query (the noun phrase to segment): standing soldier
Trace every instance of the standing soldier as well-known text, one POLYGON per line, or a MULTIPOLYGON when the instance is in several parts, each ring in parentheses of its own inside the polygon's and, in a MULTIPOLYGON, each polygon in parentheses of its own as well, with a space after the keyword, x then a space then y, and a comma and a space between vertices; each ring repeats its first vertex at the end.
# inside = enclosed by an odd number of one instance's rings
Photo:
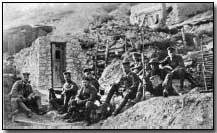
POLYGON ((167 47, 168 55, 164 60, 160 62, 161 66, 169 65, 170 68, 171 66, 171 71, 167 74, 163 83, 163 87, 165 88, 163 94, 164 92, 164 96, 168 96, 169 92, 169 88, 171 88, 172 84, 172 79, 181 79, 180 82, 181 86, 180 89, 183 89, 184 81, 184 79, 187 79, 192 85, 197 86, 199 85, 196 81, 185 69, 184 61, 183 60, 181 56, 176 54, 175 52, 175 48, 169 47, 168 49, 167 47))
POLYGON ((40 115, 44 113, 42 110, 41 101, 41 97, 37 95, 33 92, 32 86, 30 85, 29 76, 31 74, 27 73, 23 73, 23 75, 22 80, 19 80, 14 83, 11 91, 10 94, 12 106, 12 115, 16 115, 14 114, 17 113, 19 109, 18 107, 20 107, 26 112, 28 117, 31 117, 32 115, 32 110, 39 114, 40 115))
POLYGON ((139 101, 140 97, 141 99, 142 93, 140 87, 141 83, 141 79, 133 72, 131 72, 130 67, 130 62, 123 62, 122 64, 124 72, 125 77, 124 75, 120 80, 119 83, 113 85, 111 89, 110 89, 105 101, 104 106, 105 107, 109 104, 111 99, 114 94, 114 93, 118 93, 119 89, 122 86, 120 85, 124 85, 125 88, 127 92, 123 100, 116 110, 113 113, 113 115, 117 115, 126 104, 127 103, 129 99, 136 99, 136 101, 139 101))
POLYGON ((71 73, 69 72, 65 72, 63 73, 65 82, 63 86, 62 91, 60 92, 53 90, 53 88, 49 89, 49 99, 50 99, 49 101, 52 106, 56 109, 59 109, 60 105, 64 104, 63 105, 63 108, 60 110, 59 111, 60 114, 66 113, 68 108, 68 103, 70 99, 74 99, 77 93, 78 89, 78 87, 76 83, 71 80, 71 73), (55 93, 58 94, 58 93, 61 94, 61 98, 56 98, 55 93))

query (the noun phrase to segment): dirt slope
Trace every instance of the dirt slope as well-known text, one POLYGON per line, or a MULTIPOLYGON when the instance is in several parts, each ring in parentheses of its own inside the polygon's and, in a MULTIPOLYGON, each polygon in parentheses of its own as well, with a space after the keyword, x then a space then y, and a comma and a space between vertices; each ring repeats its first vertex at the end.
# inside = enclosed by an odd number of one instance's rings
POLYGON ((192 90, 191 92, 185 95, 177 97, 167 97, 169 98, 158 97, 150 98, 150 99, 139 103, 130 108, 124 112, 120 114, 115 117, 111 117, 106 120, 102 123, 102 128, 119 128, 117 129, 125 128, 129 128, 158 129, 209 129, 213 128, 213 93, 205 93, 201 94, 196 90, 192 90))

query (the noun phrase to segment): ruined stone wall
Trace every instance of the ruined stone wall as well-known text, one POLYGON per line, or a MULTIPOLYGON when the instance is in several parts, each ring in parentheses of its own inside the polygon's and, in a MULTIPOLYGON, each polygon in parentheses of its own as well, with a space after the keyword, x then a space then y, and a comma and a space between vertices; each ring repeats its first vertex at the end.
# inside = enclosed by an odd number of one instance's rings
POLYGON ((82 71, 87 67, 92 65, 92 63, 87 63, 88 58, 87 54, 89 51, 82 50, 80 46, 78 41, 76 40, 72 40, 66 44, 66 70, 71 72, 72 74, 72 80, 76 82, 79 86, 81 83, 82 75, 82 71))
MULTIPOLYGON (((167 24, 170 25, 179 23, 196 14, 199 13, 209 10, 212 10, 213 8, 213 4, 211 3, 168 3, 167 2, 166 7, 172 6, 173 7, 173 11, 169 14, 167 21, 167 24)), ((154 24, 154 21, 156 14, 159 14, 161 18, 161 3, 144 3, 135 6, 131 8, 131 12, 130 21, 132 24, 135 24, 142 20, 145 16, 146 14, 148 23, 149 26, 154 24)))
POLYGON ((46 90, 52 86, 51 83, 51 75, 52 77, 51 68, 51 61, 50 42, 49 38, 45 37, 41 37, 37 39, 37 43, 39 44, 39 50, 40 48, 39 53, 39 77, 38 88, 41 90, 46 90))
MULTIPOLYGON (((37 42, 33 42, 32 46, 28 48, 23 49, 18 53, 15 56, 15 63, 17 70, 18 71, 22 74, 23 72, 27 72, 31 73, 30 77, 31 83, 33 87, 33 88, 37 88, 38 84, 39 74, 39 50, 40 52, 39 44, 37 42)), ((17 76, 22 76, 20 75, 19 75, 17 76)))

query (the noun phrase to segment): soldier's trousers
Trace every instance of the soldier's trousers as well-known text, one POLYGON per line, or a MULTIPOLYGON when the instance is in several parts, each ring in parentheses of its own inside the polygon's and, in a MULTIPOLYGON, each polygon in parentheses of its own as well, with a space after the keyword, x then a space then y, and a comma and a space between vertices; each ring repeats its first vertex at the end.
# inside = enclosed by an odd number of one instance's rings
POLYGON ((49 93, 50 99, 49 97, 49 102, 52 106, 54 109, 59 109, 61 105, 63 105, 63 109, 66 110, 67 110, 68 106, 68 103, 70 99, 73 95, 72 92, 68 92, 64 95, 60 97, 62 98, 58 98, 55 96, 55 92, 53 91, 49 91, 50 95, 49 93))
MULTIPOLYGON (((134 88, 130 88, 133 90, 129 90, 125 96, 124 96, 123 100, 116 110, 115 111, 115 112, 117 115, 124 106, 125 106, 129 99, 135 99, 137 96, 137 91, 138 87, 134 88)), ((120 89, 120 84, 114 84, 110 90, 106 98, 105 103, 108 104, 109 104, 111 99, 115 92, 118 93, 119 87, 120 89)))
POLYGON ((23 99, 19 98, 11 98, 12 112, 13 112, 20 109, 24 110, 26 112, 30 112, 32 110, 36 112, 40 111, 37 109, 41 108, 41 98, 40 96, 36 96, 30 100, 26 100, 24 101, 23 99))
POLYGON ((185 68, 181 67, 177 67, 179 68, 176 68, 167 74, 164 81, 163 82, 163 87, 166 89, 172 88, 172 79, 180 79, 180 88, 183 89, 184 81, 186 78, 192 85, 197 86, 200 84, 191 76, 191 74, 186 71, 185 68))
POLYGON ((165 89, 161 86, 163 85, 161 84, 155 88, 153 88, 152 82, 150 80, 146 80, 146 84, 145 85, 146 91, 148 91, 155 96, 163 96, 163 89, 165 89))
POLYGON ((94 101, 83 101, 72 99, 71 101, 70 99, 69 106, 67 113, 71 113, 76 110, 81 109, 85 109, 85 115, 84 113, 85 119, 89 119, 89 115, 91 111, 95 106, 94 101))

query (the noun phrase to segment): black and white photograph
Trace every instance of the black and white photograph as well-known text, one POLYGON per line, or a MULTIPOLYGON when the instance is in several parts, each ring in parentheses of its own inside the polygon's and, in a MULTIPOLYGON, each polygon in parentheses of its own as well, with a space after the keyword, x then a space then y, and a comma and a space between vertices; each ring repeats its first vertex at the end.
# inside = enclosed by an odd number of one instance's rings
POLYGON ((2 2, 2 117, 2 130, 15 129, 141 129, 145 130, 154 129, 160 130, 165 129, 205 129, 214 130, 214 47, 214 2, 189 2, 183 3, 179 2, 149 3, 121 2, 114 3, 108 2, 82 3, 44 2, 33 3, 17 2, 2 2))

